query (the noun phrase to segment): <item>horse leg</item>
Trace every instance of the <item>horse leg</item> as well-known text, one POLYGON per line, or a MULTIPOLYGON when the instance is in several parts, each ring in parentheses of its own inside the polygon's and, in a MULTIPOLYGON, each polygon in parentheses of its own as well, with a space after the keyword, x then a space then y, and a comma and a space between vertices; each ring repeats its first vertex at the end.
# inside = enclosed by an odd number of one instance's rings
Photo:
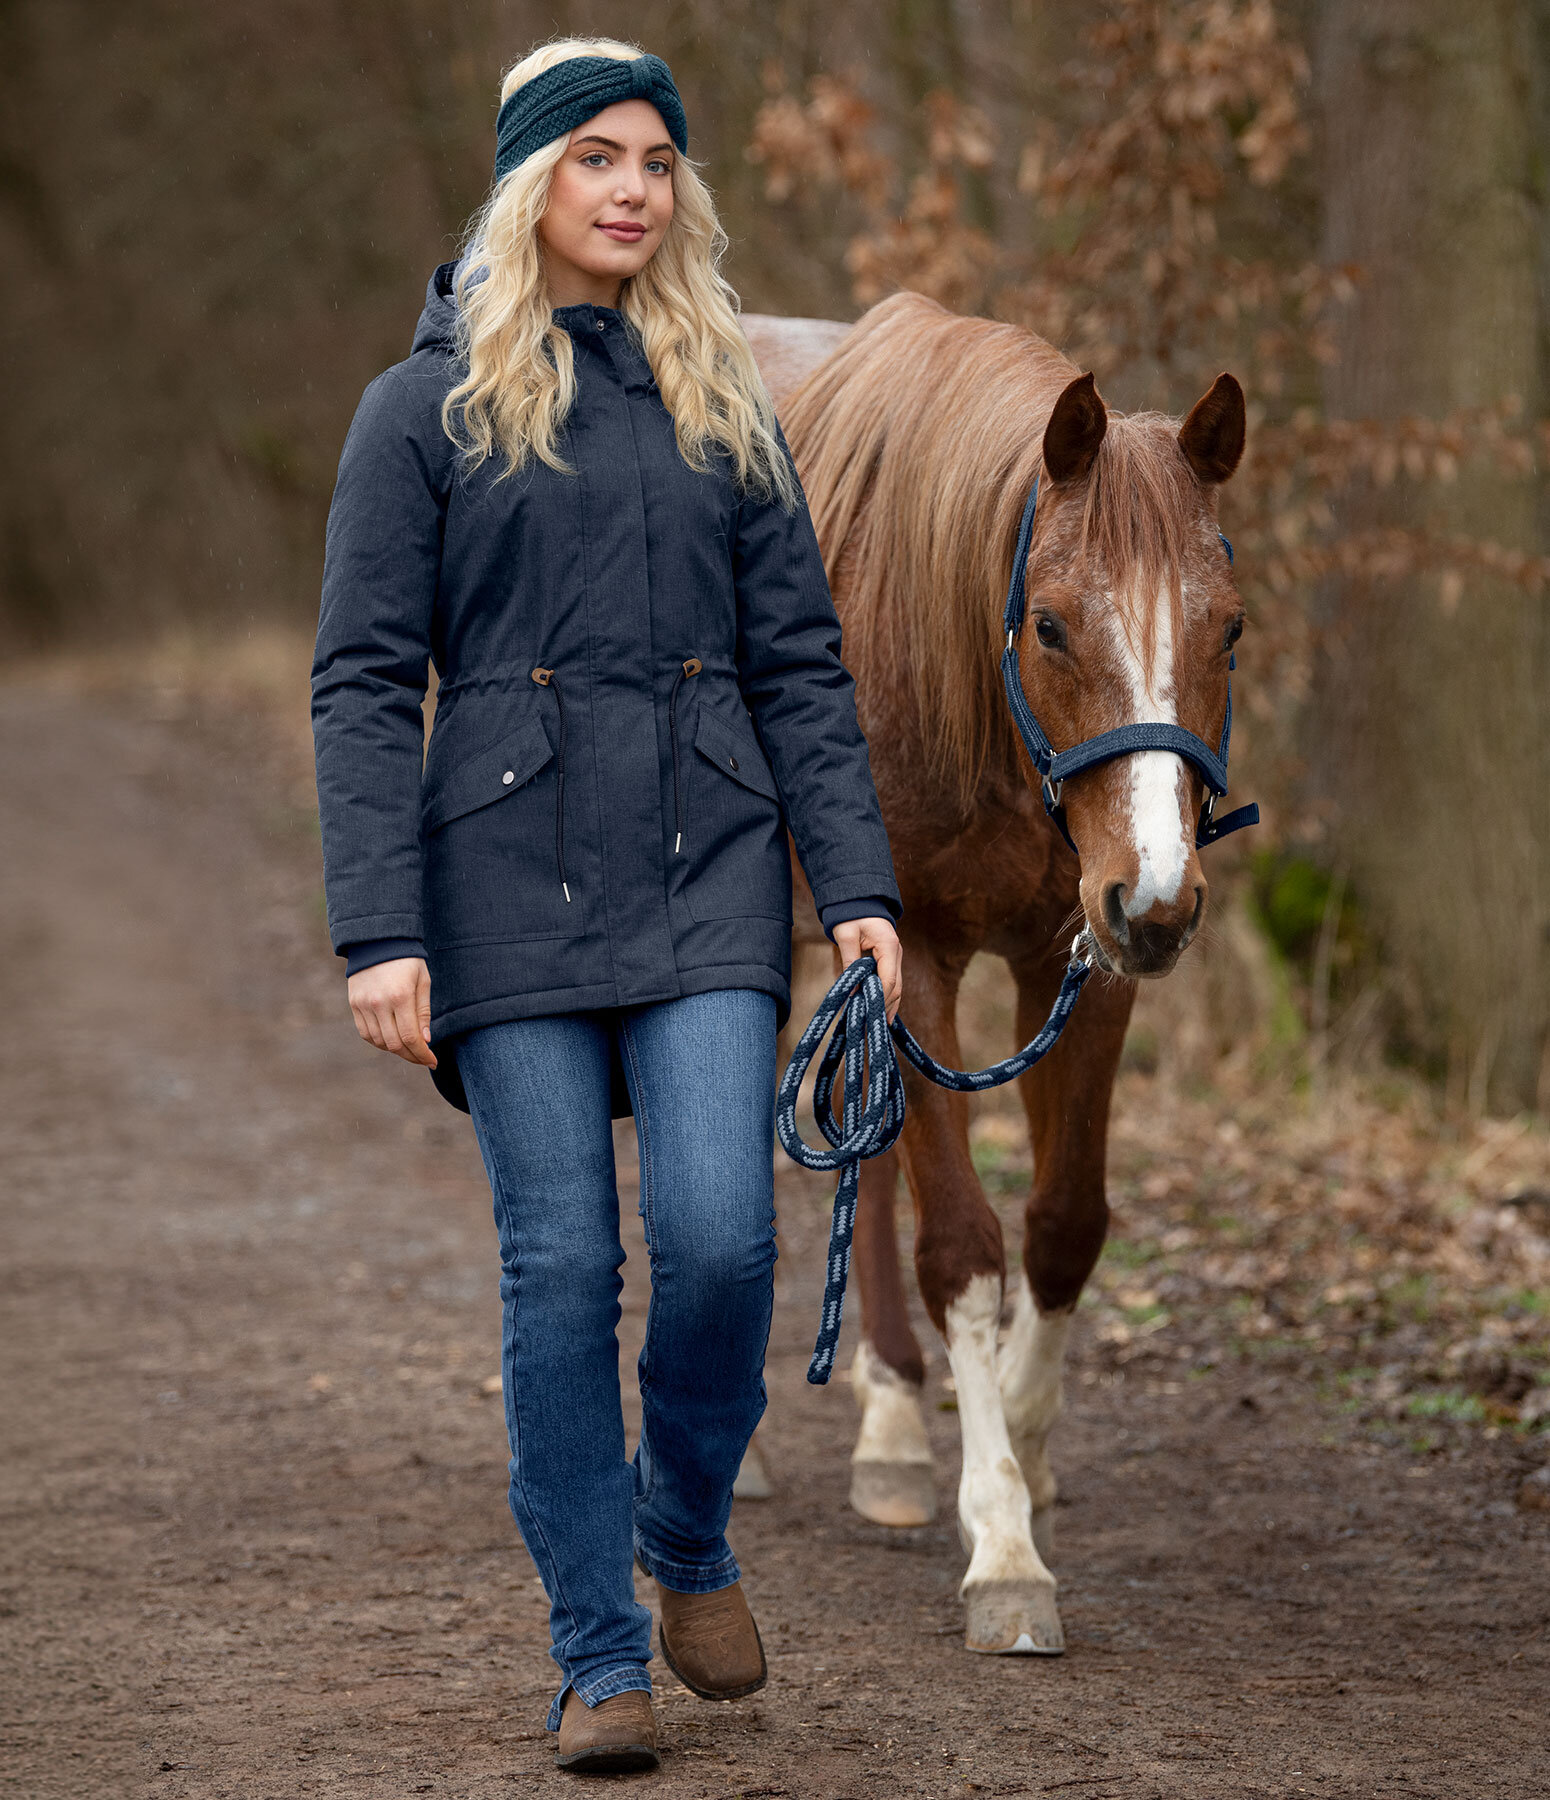
MULTIPOLYGON (((1019 1082, 1034 1151, 1034 1176, 1026 1211, 1023 1266, 1014 1289, 1012 1323, 998 1354, 999 1382, 1012 1444, 1030 1495, 1035 1541, 1046 1560, 1052 1553, 1056 1484, 1048 1459, 1048 1438, 1061 1404, 1063 1362, 1069 1329, 1079 1295, 1103 1247, 1109 1215, 1105 1194, 1106 1135, 1111 1091, 1135 991, 1133 982, 1092 981, 1058 1046, 1019 1082)), ((1048 960, 1013 966, 1018 986, 1018 1036, 1026 1042, 1047 1017, 1060 983, 1061 968, 1048 960)))
MULTIPOLYGON (((1064 1648, 1053 1578, 1034 1545, 1028 1490, 1011 1446, 997 1379, 996 1346, 1005 1268, 1000 1224, 984 1196, 969 1155, 967 1096, 935 1088, 910 1072, 903 1156, 916 1207, 916 1265, 923 1302, 944 1339, 956 1389, 963 1457, 958 1497, 959 1532, 971 1559, 959 1590, 966 1607, 966 1646, 978 1652, 1056 1654, 1064 1648)), ((937 1058, 961 1066, 954 1011, 963 964, 945 964, 923 947, 910 947, 910 1015, 916 1034, 937 1058)))
POLYGON ((854 1236, 854 1263, 862 1310, 863 1333, 852 1364, 853 1393, 861 1413, 861 1427, 853 1454, 850 1505, 868 1520, 892 1527, 927 1525, 936 1513, 934 1465, 921 1406, 925 1362, 909 1322, 898 1252, 895 1213, 898 1161, 891 1151, 861 1164, 854 1236))

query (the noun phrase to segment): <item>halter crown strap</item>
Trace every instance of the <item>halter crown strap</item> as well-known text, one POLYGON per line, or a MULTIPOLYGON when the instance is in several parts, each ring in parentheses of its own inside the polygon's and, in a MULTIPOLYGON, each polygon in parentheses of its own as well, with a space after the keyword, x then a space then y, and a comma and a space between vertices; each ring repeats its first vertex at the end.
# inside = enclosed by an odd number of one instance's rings
MULTIPOLYGON (((1026 602, 1026 572, 1040 481, 1036 473, 1021 516, 1003 617, 1006 641, 1002 656, 1002 674, 1009 710, 1041 779, 1045 808, 1069 846, 1075 851, 1060 800, 1060 787, 1066 778, 1119 757, 1149 750, 1173 752, 1197 769, 1209 793, 1197 824, 1196 843, 1199 848, 1259 820, 1257 803, 1240 808, 1218 820, 1214 816, 1215 801, 1227 792, 1227 767, 1231 727, 1230 682, 1222 736, 1215 751, 1195 733, 1175 724, 1142 722, 1125 725, 1090 738, 1058 753, 1030 709, 1021 680, 1017 644, 1023 628, 1026 602)), ((1222 533, 1218 534, 1231 565, 1234 551, 1222 533)), ((1236 667, 1235 655, 1229 662, 1230 671, 1236 667)))

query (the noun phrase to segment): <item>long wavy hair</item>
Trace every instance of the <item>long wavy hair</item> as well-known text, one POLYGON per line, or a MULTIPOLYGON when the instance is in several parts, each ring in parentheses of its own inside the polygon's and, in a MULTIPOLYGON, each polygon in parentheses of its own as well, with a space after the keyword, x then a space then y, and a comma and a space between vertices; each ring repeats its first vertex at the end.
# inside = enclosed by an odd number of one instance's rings
MULTIPOLYGON (((536 457, 562 473, 574 472, 558 451, 559 431, 574 401, 576 382, 572 340, 553 320, 538 226, 547 208, 552 177, 567 148, 568 133, 534 152, 497 182, 466 231, 454 287, 456 303, 455 349, 467 372, 445 397, 441 415, 446 434, 464 451, 469 471, 500 452, 506 458, 501 480, 536 457)), ((718 271, 728 243, 697 165, 678 153, 673 164, 674 214, 659 246, 641 271, 622 283, 619 311, 638 334, 686 464, 707 473, 713 448, 729 456, 739 487, 794 509, 799 491, 795 471, 777 439, 773 404, 738 319, 739 297, 718 271)), ((560 61, 583 55, 634 60, 641 47, 612 39, 561 38, 540 45, 504 74, 501 103, 528 80, 560 61)))

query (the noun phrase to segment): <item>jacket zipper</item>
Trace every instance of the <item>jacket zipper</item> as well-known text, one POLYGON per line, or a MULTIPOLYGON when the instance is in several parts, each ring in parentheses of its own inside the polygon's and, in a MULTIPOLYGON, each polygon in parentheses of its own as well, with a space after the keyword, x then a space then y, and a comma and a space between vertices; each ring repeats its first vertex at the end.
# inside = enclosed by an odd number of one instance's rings
POLYGON ((680 751, 676 723, 676 708, 680 688, 684 680, 696 676, 702 668, 702 662, 695 657, 684 661, 674 680, 670 695, 668 712, 673 771, 673 784, 675 815, 675 855, 680 854, 683 832, 683 815, 681 795, 680 751))
POLYGON ((558 715, 558 729, 555 839, 557 866, 562 889, 567 903, 571 903, 564 858, 565 717, 563 700, 554 670, 540 667, 532 670, 531 678, 538 685, 549 688, 555 699, 558 715))

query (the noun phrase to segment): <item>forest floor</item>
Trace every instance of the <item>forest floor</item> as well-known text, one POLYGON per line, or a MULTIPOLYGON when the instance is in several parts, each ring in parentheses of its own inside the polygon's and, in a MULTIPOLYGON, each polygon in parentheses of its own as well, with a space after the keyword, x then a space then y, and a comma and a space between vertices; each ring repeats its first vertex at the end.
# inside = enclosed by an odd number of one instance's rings
MULTIPOLYGON (((473 1132, 423 1075, 358 1043, 324 934, 314 810, 291 684, 166 665, 151 675, 58 666, 0 688, 6 1028, 0 1035, 4 1261, 0 1274, 0 1791, 26 1799, 562 1794, 542 1716, 553 1686, 543 1597, 506 1508, 494 1232, 473 1132)), ((657 1667, 664 1767, 632 1784, 665 1796, 1069 1795, 1085 1800, 1531 1796, 1550 1791, 1550 1490, 1545 1489, 1550 1212, 1543 1129, 1526 1121, 1443 1128, 1404 1094, 1306 1093, 1235 1065, 1213 1080, 1169 1078, 1165 1013, 1147 1015, 1122 1080, 1112 1150, 1116 1230, 1082 1314, 1055 1457, 1062 1484, 1056 1562, 1069 1649, 1062 1659, 973 1658, 960 1644, 954 1400, 935 1344, 928 1379, 942 1514, 931 1528, 889 1533, 848 1511, 849 1393, 804 1383, 820 1292, 829 1189, 780 1160, 781 1258, 763 1445, 776 1495, 736 1505, 731 1532, 771 1657, 768 1688, 748 1702, 702 1704, 657 1667)), ((1010 1229, 1028 1166, 1010 1102, 981 1108, 975 1152, 1010 1229)), ((628 1265, 622 1355, 630 1378, 646 1305, 628 1126, 618 1136, 628 1265)), ((974 970, 968 1049, 1000 1055, 1009 1027, 997 964, 974 970)))

